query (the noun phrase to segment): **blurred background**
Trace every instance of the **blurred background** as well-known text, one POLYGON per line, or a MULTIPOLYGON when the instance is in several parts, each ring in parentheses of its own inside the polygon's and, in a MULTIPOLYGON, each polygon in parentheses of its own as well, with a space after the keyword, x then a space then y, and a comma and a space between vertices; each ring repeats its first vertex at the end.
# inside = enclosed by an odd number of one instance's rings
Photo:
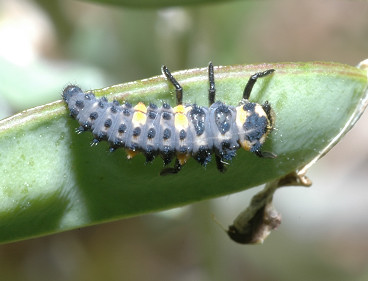
MULTIPOLYGON (((0 0, 0 119, 25 109, 60 99, 62 89, 69 83, 76 83, 84 89, 93 89, 159 75, 161 65, 166 64, 173 70, 206 66, 210 59, 217 65, 291 61, 333 61, 354 65, 368 57, 368 1, 350 0, 227 1, 223 4, 211 4, 160 9, 137 9, 75 1, 50 1, 0 0)), ((0 280, 177 280, 368 280, 368 129, 368 117, 365 113, 352 131, 326 156, 307 173, 314 183, 310 188, 286 187, 275 192, 274 204, 283 217, 282 225, 260 246, 244 246, 235 244, 212 218, 213 214, 226 228, 247 205, 250 199, 262 187, 169 211, 104 224, 0 246, 0 280)))

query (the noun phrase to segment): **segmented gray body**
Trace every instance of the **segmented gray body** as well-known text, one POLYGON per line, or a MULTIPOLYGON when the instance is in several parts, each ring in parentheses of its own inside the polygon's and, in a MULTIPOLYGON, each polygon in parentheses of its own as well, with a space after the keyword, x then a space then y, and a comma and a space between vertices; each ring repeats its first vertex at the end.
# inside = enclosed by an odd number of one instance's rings
POLYGON ((253 152, 259 150, 271 125, 266 114, 260 105, 243 100, 238 107, 225 105, 221 102, 216 102, 208 108, 196 105, 183 105, 184 112, 180 112, 178 106, 173 108, 165 103, 161 107, 151 104, 142 110, 127 103, 120 104, 116 101, 108 102, 106 98, 97 99, 93 94, 83 92, 78 86, 70 85, 63 91, 63 98, 66 102, 72 115, 80 124, 79 131, 92 131, 96 143, 101 140, 107 140, 110 144, 112 149, 123 147, 131 152, 137 151, 145 153, 147 161, 152 161, 156 155, 161 155, 165 164, 170 163, 173 157, 180 155, 192 156, 204 166, 211 160, 211 153, 217 155, 224 161, 231 160, 242 143, 247 143, 242 147, 253 152), (241 110, 246 115, 245 122, 239 123, 237 116, 241 110), (181 119, 176 119, 181 113, 181 119))

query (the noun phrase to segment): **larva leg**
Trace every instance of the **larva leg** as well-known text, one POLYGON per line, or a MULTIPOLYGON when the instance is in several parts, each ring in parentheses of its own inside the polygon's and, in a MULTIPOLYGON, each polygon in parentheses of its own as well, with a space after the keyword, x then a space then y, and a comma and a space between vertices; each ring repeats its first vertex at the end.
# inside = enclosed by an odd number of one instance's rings
POLYGON ((270 69, 265 71, 256 73, 251 76, 248 81, 244 89, 243 95, 243 99, 247 99, 248 100, 249 98, 254 85, 256 82, 258 78, 266 76, 274 72, 276 70, 272 69, 270 69))
POLYGON ((173 168, 166 168, 161 171, 160 174, 162 176, 173 174, 177 174, 181 169, 182 165, 180 164, 178 159, 176 159, 175 164, 173 168))
POLYGON ((215 156, 216 164, 218 171, 222 173, 226 172, 226 169, 225 164, 222 160, 220 156, 216 155, 215 156))
MULTIPOLYGON (((209 106, 211 106, 214 102, 215 104, 215 95, 216 93, 214 75, 214 71, 212 62, 209 62, 208 68, 209 86, 209 97, 208 95, 209 102, 209 106)), ((225 172, 226 170, 224 163, 219 155, 215 155, 216 164, 217 168, 220 172, 225 172)))
POLYGON ((265 151, 256 150, 254 153, 259 157, 262 158, 272 158, 272 159, 277 157, 274 153, 265 151))
POLYGON ((183 90, 181 86, 173 76, 167 67, 165 65, 163 66, 162 67, 162 72, 171 83, 172 83, 176 90, 176 101, 177 105, 181 105, 182 104, 183 94, 183 90))
POLYGON ((209 62, 208 70, 209 82, 209 97, 208 95, 209 102, 209 106, 211 106, 214 102, 215 104, 215 93, 216 93, 214 77, 214 71, 212 62, 209 62))

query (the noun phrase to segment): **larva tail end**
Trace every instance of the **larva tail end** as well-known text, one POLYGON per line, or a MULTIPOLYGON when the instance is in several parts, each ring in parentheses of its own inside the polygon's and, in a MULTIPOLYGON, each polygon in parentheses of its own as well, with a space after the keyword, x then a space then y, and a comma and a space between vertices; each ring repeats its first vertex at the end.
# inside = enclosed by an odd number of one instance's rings
POLYGON ((63 100, 67 102, 70 98, 71 97, 79 93, 83 93, 83 91, 78 86, 74 85, 68 85, 63 91, 62 96, 63 100))

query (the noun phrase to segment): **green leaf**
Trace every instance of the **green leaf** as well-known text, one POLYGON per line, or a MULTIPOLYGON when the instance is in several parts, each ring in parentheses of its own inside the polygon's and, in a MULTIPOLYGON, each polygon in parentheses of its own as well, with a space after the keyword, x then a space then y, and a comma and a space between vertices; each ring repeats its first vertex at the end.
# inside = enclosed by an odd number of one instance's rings
MULTIPOLYGON (((131 216, 170 208, 239 191, 276 179, 307 164, 337 141, 352 125, 361 114, 366 103, 367 71, 353 67, 334 63, 317 62, 227 66, 215 68, 217 99, 235 106, 241 99, 243 88, 252 73, 271 68, 277 69, 274 74, 257 80, 250 99, 259 103, 269 100, 276 114, 275 128, 264 145, 264 151, 271 151, 279 156, 275 159, 262 159, 249 152, 240 150, 225 174, 217 172, 214 160, 205 169, 191 158, 178 175, 158 176, 163 164, 161 159, 157 159, 151 164, 145 164, 144 156, 140 155, 131 160, 127 160, 123 148, 109 154, 107 141, 91 148, 92 133, 88 132, 80 135, 74 131, 78 124, 69 114, 64 103, 59 101, 25 111, 0 122, 0 242, 13 241, 131 216)), ((175 90, 161 75, 152 78, 92 91, 98 96, 106 95, 109 99, 126 100, 134 104, 139 101, 160 103, 165 101, 175 105, 175 90)), ((184 88, 184 103, 208 104, 208 85, 207 68, 201 68, 172 73, 184 88)))

